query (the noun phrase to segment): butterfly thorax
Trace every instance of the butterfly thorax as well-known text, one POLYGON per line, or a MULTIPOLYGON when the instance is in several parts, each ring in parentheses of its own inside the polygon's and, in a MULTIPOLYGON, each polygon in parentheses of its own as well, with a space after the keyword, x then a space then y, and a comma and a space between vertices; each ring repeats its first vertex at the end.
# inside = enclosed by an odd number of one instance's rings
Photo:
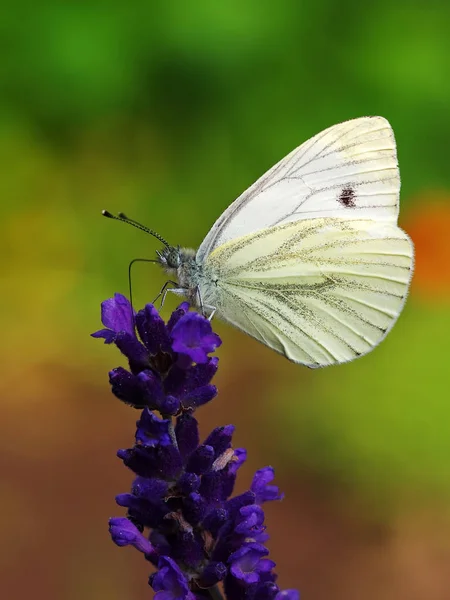
POLYGON ((190 248, 168 247, 158 253, 158 259, 167 274, 172 278, 176 278, 180 288, 180 293, 184 294, 192 305, 199 306, 199 293, 198 295, 199 286, 204 277, 203 266, 196 261, 196 251, 190 248))

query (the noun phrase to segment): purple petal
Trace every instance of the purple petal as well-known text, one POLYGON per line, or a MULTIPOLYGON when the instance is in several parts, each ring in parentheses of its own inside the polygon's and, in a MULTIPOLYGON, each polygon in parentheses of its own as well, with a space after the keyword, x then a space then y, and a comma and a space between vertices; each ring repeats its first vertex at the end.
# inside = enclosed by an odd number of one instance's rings
POLYGON ((175 433, 180 453, 184 461, 197 447, 199 442, 198 423, 194 417, 187 413, 184 413, 176 419, 175 433))
POLYGON ((179 399, 173 396, 166 396, 162 401, 158 409, 163 415, 175 415, 179 414, 181 405, 179 399))
POLYGON ((200 475, 204 473, 210 469, 214 460, 214 449, 210 446, 201 445, 192 453, 188 460, 186 467, 186 471, 194 473, 200 475))
POLYGON ((180 318, 186 314, 189 310, 189 303, 185 301, 180 304, 171 315, 167 324, 167 330, 172 333, 173 328, 180 318))
POLYGON ((239 511, 243 506, 249 505, 255 503, 255 495, 252 491, 248 491, 241 494, 230 499, 226 502, 225 507, 229 512, 231 519, 235 519, 239 511))
POLYGON ((231 442, 232 438, 235 428, 233 425, 228 425, 215 428, 210 434, 207 438, 204 443, 206 445, 212 446, 214 450, 215 454, 215 458, 222 454, 231 446, 231 442))
POLYGON ((117 452, 118 457, 123 460, 124 464, 139 476, 152 478, 157 477, 163 479, 170 480, 177 477, 180 473, 182 466, 181 456, 176 448, 172 445, 151 447, 139 445, 135 446, 131 449, 122 449, 117 452))
POLYGON ((207 362, 208 358, 207 354, 203 347, 184 344, 174 342, 173 347, 174 351, 184 355, 188 357, 195 363, 203 363, 207 362))
POLYGON ((268 483, 274 479, 274 469, 269 466, 259 470, 255 473, 251 487, 251 491, 253 491, 256 497, 256 502, 260 504, 269 501, 282 499, 285 496, 279 492, 279 488, 268 483))
POLYGON ((211 510, 206 516, 203 520, 202 526, 207 530, 211 532, 213 536, 218 537, 219 531, 225 523, 229 522, 229 514, 227 510, 221 507, 216 507, 211 510))
POLYGON ((135 319, 138 332, 140 337, 150 354, 154 355, 160 352, 170 352, 170 339, 164 322, 160 316, 156 308, 151 304, 147 304, 144 309, 138 312, 135 319))
POLYGON ((172 443, 169 433, 169 428, 170 420, 166 419, 161 419, 156 416, 147 408, 143 410, 140 418, 137 422, 136 443, 141 443, 145 446, 168 445, 172 443))
POLYGON ((265 573, 269 572, 274 568, 275 568, 276 564, 275 562, 269 559, 262 559, 258 562, 258 566, 257 566, 259 573, 265 573))
POLYGON ((116 503, 120 506, 128 509, 128 516, 145 527, 154 528, 161 527, 169 510, 164 500, 154 501, 148 500, 144 498, 140 498, 130 493, 124 493, 116 495, 116 503))
POLYGON ((178 361, 170 370, 165 380, 164 386, 167 394, 177 395, 183 402, 183 407, 197 407, 211 400, 217 393, 216 387, 208 385, 217 370, 218 362, 218 357, 210 358, 207 363, 192 365, 191 358, 184 355, 178 355, 178 361), (189 361, 186 365, 180 364, 180 357, 189 361))
POLYGON ((149 541, 137 528, 137 527, 126 518, 111 518, 109 521, 109 530, 114 543, 120 546, 132 545, 133 546, 142 553, 150 555, 155 554, 155 551, 152 545, 149 541))
POLYGON ((206 363, 194 365, 187 370, 184 385, 184 393, 186 394, 206 385, 209 383, 217 371, 219 359, 216 357, 210 357, 206 363))
POLYGON ((229 469, 229 473, 235 475, 237 471, 247 459, 247 452, 245 448, 235 448, 234 451, 234 457, 230 462, 229 469))
POLYGON ((184 499, 183 506, 183 513, 186 519, 191 525, 196 526, 202 521, 205 516, 207 509, 207 504, 205 500, 202 495, 197 492, 193 492, 184 499))
POLYGON ((143 498, 152 502, 157 503, 165 497, 168 487, 168 483, 160 479, 150 478, 145 478, 137 476, 133 482, 131 491, 133 495, 139 498, 143 498))
POLYGON ((246 537, 253 537, 258 534, 263 532, 266 528, 263 526, 264 520, 264 511, 257 505, 248 505, 241 508, 239 512, 238 522, 235 528, 235 532, 246 537))
POLYGON ((199 489, 201 480, 199 476, 194 473, 184 473, 180 478, 177 484, 178 488, 184 496, 188 496, 190 494, 195 492, 199 489))
POLYGON ((124 402, 136 408, 141 408, 145 407, 147 402, 140 383, 139 379, 121 367, 118 367, 109 372, 109 380, 112 387, 112 391, 115 396, 124 402))
MULTIPOLYGON (((193 528, 185 521, 184 527, 173 540, 172 545, 172 556, 188 568, 197 570, 204 561, 205 557, 204 546, 204 540, 199 532, 194 532, 193 528)), ((175 519, 175 522, 178 526, 178 519, 175 519)), ((166 519, 169 519, 170 515, 167 515, 166 519)))
POLYGON ((199 491, 207 501, 209 504, 216 505, 226 500, 227 496, 228 488, 226 485, 228 483, 227 478, 227 473, 223 471, 210 472, 203 474, 199 491))
POLYGON ((141 386, 143 398, 145 398, 146 405, 153 409, 158 409, 164 399, 164 394, 161 380, 159 375, 150 370, 144 370, 138 374, 137 378, 141 386))
POLYGON ((196 363, 208 363, 208 353, 213 352, 217 347, 221 345, 221 341, 218 335, 212 332, 211 323, 204 317, 197 313, 187 313, 178 320, 172 331, 172 349, 176 352, 187 355, 196 363))
POLYGON ((155 597, 159 600, 190 600, 194 595, 189 591, 188 580, 174 560, 166 556, 162 556, 159 560, 158 565, 158 572, 151 578, 150 582, 153 589, 156 592, 155 597))
POLYGON ((142 370, 148 368, 149 364, 149 359, 148 352, 135 336, 133 336, 126 332, 118 332, 115 337, 114 341, 119 350, 127 357, 130 363, 130 367, 133 372, 137 373, 142 370))
POLYGON ((182 400, 182 405, 184 409, 189 410, 194 410, 205 404, 209 402, 216 397, 217 393, 217 388, 213 385, 206 385, 196 389, 185 396, 182 400))
POLYGON ((116 333, 120 331, 126 332, 134 336, 134 312, 128 299, 120 293, 115 293, 113 298, 105 300, 101 305, 101 320, 104 326, 116 333))
POLYGON ((115 341, 116 334, 115 332, 109 329, 103 329, 98 331, 91 334, 91 337, 98 338, 104 338, 104 343, 106 344, 110 344, 115 341))
POLYGON ((236 479, 236 474, 232 472, 229 467, 230 463, 228 463, 227 468, 222 471, 222 495, 223 501, 230 497, 233 492, 236 479))
POLYGON ((269 571, 276 565, 271 560, 261 558, 268 554, 268 549, 259 544, 254 543, 250 543, 243 546, 229 557, 230 571, 236 578, 246 583, 247 585, 257 583, 260 579, 260 573, 269 571))

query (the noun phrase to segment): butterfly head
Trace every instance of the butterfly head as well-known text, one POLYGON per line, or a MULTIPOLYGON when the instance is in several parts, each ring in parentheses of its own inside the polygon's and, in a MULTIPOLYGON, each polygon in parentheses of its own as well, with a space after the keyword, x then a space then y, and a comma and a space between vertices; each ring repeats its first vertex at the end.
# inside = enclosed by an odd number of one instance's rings
POLYGON ((177 270, 181 263, 181 250, 179 246, 176 247, 172 246, 165 246, 161 251, 157 251, 158 260, 161 265, 167 270, 177 270))
POLYGON ((157 251, 158 261, 164 269, 169 275, 176 275, 179 281, 183 280, 183 284, 187 287, 190 285, 185 281, 186 277, 190 279, 189 274, 198 268, 195 261, 195 251, 188 248, 182 248, 179 246, 168 246, 159 251, 157 251))

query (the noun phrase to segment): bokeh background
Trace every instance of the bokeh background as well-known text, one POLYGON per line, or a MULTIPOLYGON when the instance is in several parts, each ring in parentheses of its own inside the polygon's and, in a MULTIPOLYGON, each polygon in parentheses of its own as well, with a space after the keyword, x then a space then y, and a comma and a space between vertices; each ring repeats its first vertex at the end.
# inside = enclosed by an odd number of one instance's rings
MULTIPOLYGON (((149 236, 101 217, 101 208, 125 212, 160 232, 172 243, 196 247, 227 205, 270 166, 301 142, 330 125, 357 116, 379 114, 388 118, 395 129, 402 177, 401 224, 416 242, 416 271, 409 300, 399 322, 383 344, 367 357, 345 366, 313 371, 292 364, 244 335, 216 322, 225 343, 220 350, 219 397, 198 414, 204 433, 218 424, 236 423, 236 445, 249 448, 249 462, 240 473, 239 491, 249 485, 253 469, 271 463, 287 499, 267 508, 271 555, 277 561, 281 587, 297 587, 312 600, 434 600, 450 598, 450 414, 449 391, 450 277, 450 58, 450 3, 436 1, 335 2, 331 0, 226 1, 55 2, 43 0, 37 3, 3 2, 0 11, 0 202, 1 308, 0 531, 0 597, 39 600, 136 600, 152 596, 147 584, 148 564, 133 549, 117 549, 108 538, 107 518, 122 513, 113 496, 128 489, 132 477, 115 457, 116 449, 132 443, 136 413, 111 396, 106 372, 123 362, 117 351, 88 336, 99 327, 99 303, 117 291, 127 293, 127 266, 132 257, 152 257, 159 244, 149 236)), ((134 278, 136 307, 152 300, 165 279, 155 265, 137 265, 134 278)), ((167 316, 177 303, 169 298, 163 313, 167 316)))

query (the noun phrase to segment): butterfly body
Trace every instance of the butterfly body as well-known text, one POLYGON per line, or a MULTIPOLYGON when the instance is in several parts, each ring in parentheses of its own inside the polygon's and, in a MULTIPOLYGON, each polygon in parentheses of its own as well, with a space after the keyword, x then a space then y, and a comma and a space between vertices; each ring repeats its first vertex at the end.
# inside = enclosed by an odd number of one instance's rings
POLYGON ((400 182, 394 137, 389 123, 381 117, 365 117, 336 125, 320 133, 296 149, 273 167, 235 201, 218 219, 197 251, 169 246, 158 253, 159 261, 170 276, 176 277, 179 287, 171 291, 185 296, 206 314, 213 313, 294 361, 312 367, 318 367, 347 362, 367 353, 380 343, 397 319, 404 305, 413 269, 413 248, 411 240, 397 225, 400 182))

